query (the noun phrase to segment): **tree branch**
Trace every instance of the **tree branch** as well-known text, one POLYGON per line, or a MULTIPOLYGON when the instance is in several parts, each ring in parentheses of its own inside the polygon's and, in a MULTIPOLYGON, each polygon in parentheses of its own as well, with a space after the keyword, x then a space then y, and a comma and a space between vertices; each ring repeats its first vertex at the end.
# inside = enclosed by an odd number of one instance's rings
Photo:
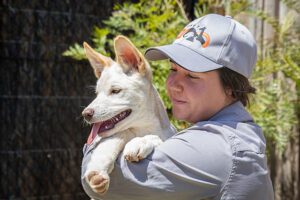
POLYGON ((190 22, 189 21, 188 17, 185 11, 181 0, 176 0, 176 2, 178 5, 184 18, 185 18, 186 22, 190 22))

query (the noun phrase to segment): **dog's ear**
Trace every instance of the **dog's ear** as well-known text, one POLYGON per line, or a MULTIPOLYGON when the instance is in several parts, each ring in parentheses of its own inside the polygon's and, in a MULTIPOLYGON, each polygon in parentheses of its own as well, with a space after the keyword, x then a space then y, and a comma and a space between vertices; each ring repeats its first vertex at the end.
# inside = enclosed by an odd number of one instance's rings
POLYGON ((144 58, 140 52, 137 49, 131 42, 130 40, 123 36, 117 36, 114 41, 114 47, 116 56, 116 60, 126 71, 132 69, 136 70, 142 74, 146 73, 145 72, 146 67, 146 63, 144 58))
POLYGON ((112 59, 101 54, 97 52, 85 42, 83 44, 86 55, 90 63, 94 70, 94 73, 97 78, 99 78, 104 67, 110 66, 113 64, 113 60, 112 59))

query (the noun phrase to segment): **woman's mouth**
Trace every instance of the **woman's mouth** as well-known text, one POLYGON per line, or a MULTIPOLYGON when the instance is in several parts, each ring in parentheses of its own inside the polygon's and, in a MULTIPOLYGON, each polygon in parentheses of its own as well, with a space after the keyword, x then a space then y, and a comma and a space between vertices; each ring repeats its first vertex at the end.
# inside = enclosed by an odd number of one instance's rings
POLYGON ((186 101, 174 98, 171 98, 172 104, 182 104, 186 103, 186 101))

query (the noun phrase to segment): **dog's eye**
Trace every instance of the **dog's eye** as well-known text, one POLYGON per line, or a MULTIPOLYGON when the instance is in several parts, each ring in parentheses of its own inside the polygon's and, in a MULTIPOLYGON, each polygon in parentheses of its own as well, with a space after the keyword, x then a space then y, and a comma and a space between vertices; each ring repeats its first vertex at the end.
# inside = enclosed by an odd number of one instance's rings
POLYGON ((122 90, 120 89, 112 89, 111 92, 111 94, 117 94, 122 90))

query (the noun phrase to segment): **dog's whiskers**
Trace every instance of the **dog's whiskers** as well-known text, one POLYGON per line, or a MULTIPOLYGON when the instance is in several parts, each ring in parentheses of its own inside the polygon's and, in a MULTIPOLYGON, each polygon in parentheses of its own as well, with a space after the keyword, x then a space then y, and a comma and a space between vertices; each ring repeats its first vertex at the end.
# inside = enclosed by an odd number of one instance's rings
POLYGON ((92 125, 90 124, 84 120, 81 121, 82 127, 86 127, 92 125))

